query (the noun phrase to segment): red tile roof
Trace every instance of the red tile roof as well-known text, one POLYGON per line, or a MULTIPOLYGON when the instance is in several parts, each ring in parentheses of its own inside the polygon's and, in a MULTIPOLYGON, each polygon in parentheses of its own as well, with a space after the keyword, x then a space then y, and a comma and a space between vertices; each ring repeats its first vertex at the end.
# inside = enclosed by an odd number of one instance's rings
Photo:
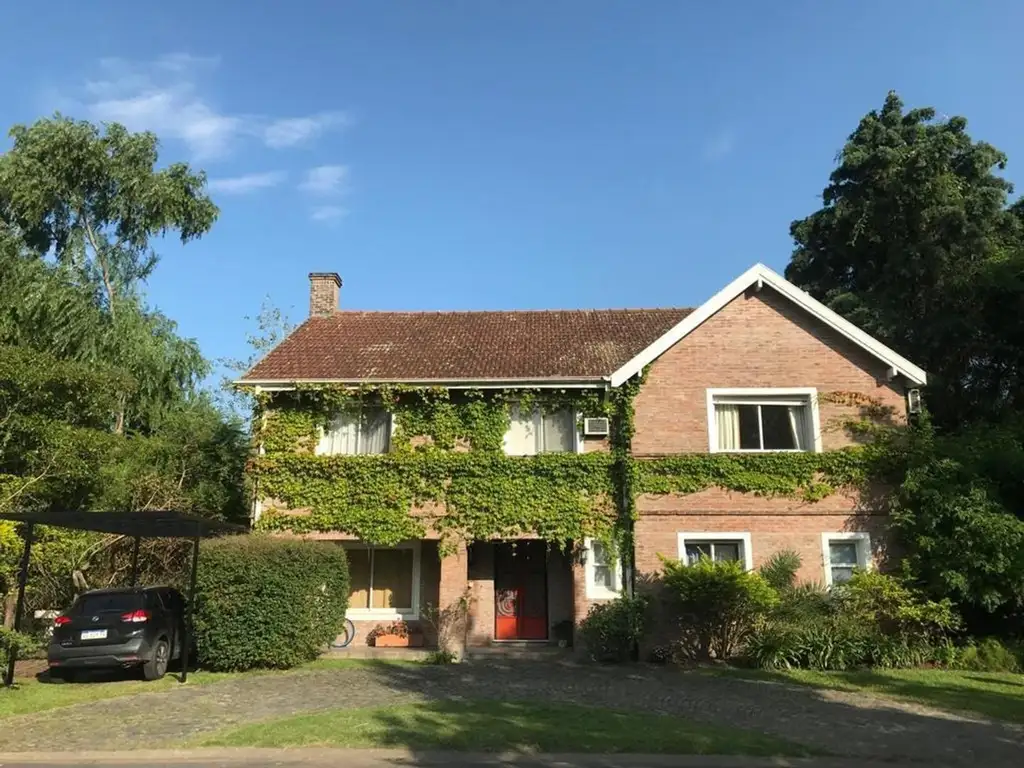
POLYGON ((658 309, 441 312, 386 312, 340 311, 325 317, 311 317, 245 375, 243 381, 337 380, 342 381, 408 381, 595 379, 609 375, 693 311, 686 308, 658 309))

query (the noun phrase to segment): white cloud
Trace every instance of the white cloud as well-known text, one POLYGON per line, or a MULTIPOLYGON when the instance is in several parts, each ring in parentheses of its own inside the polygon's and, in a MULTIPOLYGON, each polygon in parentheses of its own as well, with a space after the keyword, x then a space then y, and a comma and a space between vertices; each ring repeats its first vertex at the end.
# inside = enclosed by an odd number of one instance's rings
POLYGON ((327 112, 305 117, 278 119, 270 123, 264 130, 264 141, 271 148, 282 148, 294 146, 308 141, 317 137, 327 130, 332 127, 345 125, 347 121, 343 113, 333 112, 327 112))
POLYGON ((736 147, 736 139, 735 132, 730 129, 726 129, 719 132, 707 141, 704 146, 703 152, 703 156, 706 161, 715 161, 726 157, 733 153, 736 147))
POLYGON ((243 195, 278 185, 286 178, 286 173, 279 171, 249 174, 236 177, 213 179, 209 181, 208 187, 211 192, 218 192, 224 194, 232 194, 243 195))
POLYGON ((343 207, 332 205, 316 206, 311 212, 310 216, 313 221, 327 223, 335 222, 347 215, 347 210, 343 207))
POLYGON ((324 165, 309 169, 304 180, 299 186, 302 191, 318 195, 330 195, 343 191, 343 186, 348 174, 347 166, 335 165, 324 165))
POLYGON ((121 59, 104 59, 99 62, 100 77, 85 82, 70 106, 82 109, 91 120, 123 123, 131 130, 150 130, 164 140, 181 140, 196 159, 207 159, 226 155, 243 139, 257 140, 274 150, 314 139, 328 129, 344 124, 344 116, 338 112, 321 112, 305 117, 278 118, 257 114, 231 113, 217 107, 201 88, 220 64, 216 57, 199 57, 184 53, 175 53, 162 56, 150 62, 132 62, 121 59))

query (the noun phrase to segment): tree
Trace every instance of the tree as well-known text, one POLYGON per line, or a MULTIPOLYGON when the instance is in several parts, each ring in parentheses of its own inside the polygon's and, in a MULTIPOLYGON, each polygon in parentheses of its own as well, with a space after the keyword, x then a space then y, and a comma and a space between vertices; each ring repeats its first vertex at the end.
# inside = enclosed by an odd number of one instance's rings
POLYGON ((251 415, 254 406, 252 394, 249 390, 241 391, 233 386, 232 381, 249 371, 253 366, 289 335, 295 326, 286 313, 272 303, 268 295, 261 304, 260 310, 255 319, 247 315, 246 320, 251 321, 255 320, 257 331, 248 333, 246 339, 251 353, 244 359, 224 358, 219 363, 229 372, 222 380, 225 405, 236 413, 245 418, 251 415))
MULTIPOLYGON (((131 133, 119 124, 107 124, 102 131, 91 123, 58 116, 28 126, 16 125, 10 132, 15 144, 0 160, 0 217, 17 234, 25 248, 41 257, 52 253, 58 263, 69 270, 78 283, 95 291, 96 304, 108 317, 112 331, 105 339, 103 354, 109 364, 146 368, 151 349, 138 346, 147 330, 166 331, 166 322, 138 310, 138 285, 150 275, 159 260, 150 240, 175 231, 184 244, 208 232, 219 212, 205 192, 206 174, 193 172, 186 163, 175 163, 157 170, 158 140, 152 133, 131 133)), ((114 431, 124 431, 128 405, 124 392, 115 417, 114 431)), ((176 345, 172 356, 187 367, 198 353, 176 345)))
POLYGON ((930 371, 928 399, 938 427, 949 429, 983 415, 994 417, 1021 404, 1024 328, 1024 258, 1021 207, 1007 208, 1011 185, 995 173, 1005 168, 1006 156, 990 144, 971 139, 964 117, 936 120, 933 108, 905 110, 899 97, 890 91, 881 110, 868 113, 848 139, 823 194, 823 208, 790 226, 796 246, 785 276, 841 314, 930 371))

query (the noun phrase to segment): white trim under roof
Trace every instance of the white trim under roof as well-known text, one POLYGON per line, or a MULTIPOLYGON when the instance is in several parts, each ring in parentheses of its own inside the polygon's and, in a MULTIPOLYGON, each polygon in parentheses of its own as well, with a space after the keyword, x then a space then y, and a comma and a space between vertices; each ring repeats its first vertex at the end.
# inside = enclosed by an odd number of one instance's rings
POLYGON ((763 264, 757 263, 737 278, 612 374, 609 381, 612 387, 620 386, 715 314, 752 285, 756 285, 759 291, 765 283, 819 320, 888 365, 890 377, 902 374, 914 385, 921 386, 927 384, 927 375, 925 371, 855 326, 763 264))
POLYGON ((281 391, 295 389, 297 384, 335 384, 356 387, 366 385, 374 385, 399 384, 428 387, 442 387, 448 389, 503 389, 514 388, 537 389, 604 389, 608 386, 606 377, 596 377, 591 379, 501 379, 473 380, 466 379, 454 380, 426 379, 363 379, 359 380, 345 379, 240 379, 230 382, 235 387, 255 387, 265 391, 281 391))

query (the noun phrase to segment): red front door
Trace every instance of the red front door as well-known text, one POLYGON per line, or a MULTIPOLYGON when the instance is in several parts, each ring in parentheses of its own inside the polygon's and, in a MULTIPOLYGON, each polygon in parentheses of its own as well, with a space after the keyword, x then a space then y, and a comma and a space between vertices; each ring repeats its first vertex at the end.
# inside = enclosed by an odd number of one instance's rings
POLYGON ((495 637, 499 640, 544 640, 548 638, 547 613, 546 544, 539 541, 521 541, 514 544, 499 543, 495 545, 495 637))

